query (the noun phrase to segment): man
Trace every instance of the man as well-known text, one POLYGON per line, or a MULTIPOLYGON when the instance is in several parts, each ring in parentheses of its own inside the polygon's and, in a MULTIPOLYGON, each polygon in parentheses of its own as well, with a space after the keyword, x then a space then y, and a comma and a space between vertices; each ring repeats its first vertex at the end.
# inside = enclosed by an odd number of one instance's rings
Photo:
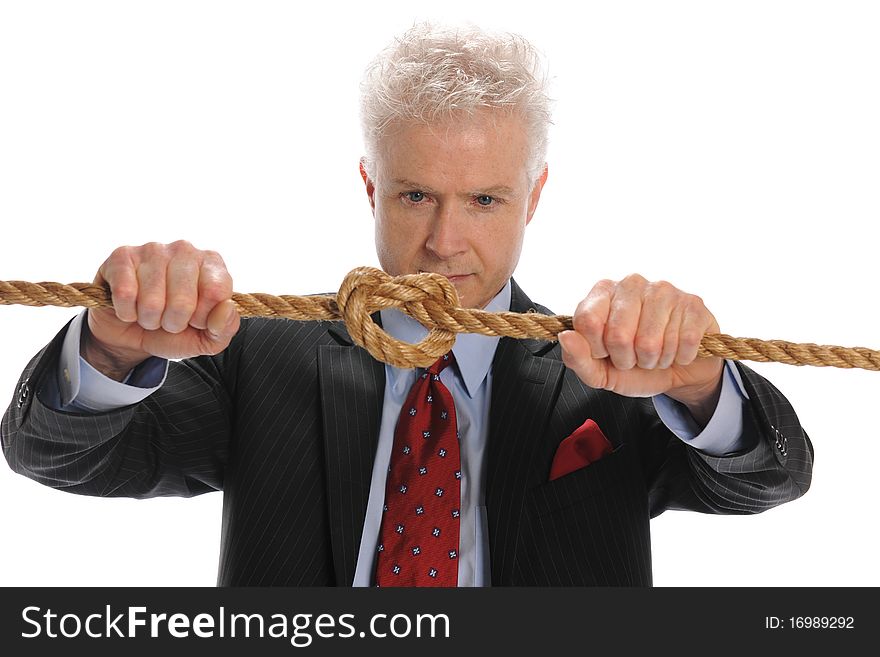
MULTIPOLYGON (((813 449, 788 402, 766 381, 742 365, 696 357, 700 337, 720 328, 700 298, 636 275, 596 284, 574 311, 574 330, 562 333, 557 343, 460 334, 451 353, 427 370, 402 370, 379 362, 354 345, 342 324, 240 319, 231 302, 232 281, 220 255, 180 242, 117 248, 100 267, 95 282, 111 286, 114 309, 87 310, 29 363, 1 427, 4 453, 13 469, 46 484, 82 494, 143 497, 224 491, 223 526, 218 581, 220 585, 650 585, 651 579, 649 519, 670 507, 715 513, 755 513, 796 498, 809 489, 813 449), (444 484, 431 479, 444 467, 444 484)), ((366 152, 360 167, 375 223, 377 254, 388 274, 436 272, 449 278, 466 307, 547 312, 531 301, 511 278, 548 174, 545 159, 549 104, 534 49, 520 38, 421 25, 404 34, 368 68, 361 93, 366 152)), ((395 310, 376 317, 397 338, 416 342, 426 330, 395 310)))

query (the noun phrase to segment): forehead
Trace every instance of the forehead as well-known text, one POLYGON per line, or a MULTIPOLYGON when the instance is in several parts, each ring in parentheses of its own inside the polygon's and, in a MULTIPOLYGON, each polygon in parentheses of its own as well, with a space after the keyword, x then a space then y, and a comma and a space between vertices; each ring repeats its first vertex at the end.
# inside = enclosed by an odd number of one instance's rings
POLYGON ((524 120, 517 115, 485 110, 471 115, 465 115, 430 124, 418 123, 400 123, 393 125, 380 141, 377 156, 378 174, 385 181, 404 180, 417 182, 440 189, 450 186, 473 188, 504 185, 513 188, 527 184, 527 170, 529 158, 529 146, 524 120))

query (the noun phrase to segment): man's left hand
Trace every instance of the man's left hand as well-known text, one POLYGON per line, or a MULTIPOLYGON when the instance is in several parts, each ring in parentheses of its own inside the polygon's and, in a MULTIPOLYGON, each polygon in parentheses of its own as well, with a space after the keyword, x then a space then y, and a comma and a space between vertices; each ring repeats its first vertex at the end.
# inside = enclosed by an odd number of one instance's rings
POLYGON ((573 317, 573 330, 559 333, 563 361, 587 386, 608 390, 624 396, 645 397, 663 393, 685 404, 701 427, 706 424, 714 411, 720 393, 723 362, 720 358, 696 358, 703 334, 720 332, 717 321, 698 296, 685 293, 665 281, 651 282, 636 273, 619 281, 604 280, 597 283, 585 299, 580 302, 573 317))

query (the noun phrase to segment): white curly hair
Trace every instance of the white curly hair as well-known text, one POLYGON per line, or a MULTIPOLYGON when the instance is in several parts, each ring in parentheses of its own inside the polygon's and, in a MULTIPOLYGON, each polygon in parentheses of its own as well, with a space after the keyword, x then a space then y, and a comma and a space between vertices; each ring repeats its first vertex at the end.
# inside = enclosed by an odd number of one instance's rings
POLYGON ((379 143, 390 127, 397 122, 414 122, 432 124, 450 119, 460 113, 471 114, 482 108, 497 109, 522 116, 528 133, 531 154, 527 165, 530 182, 535 183, 545 167, 549 126, 551 122, 551 100, 548 94, 548 80, 542 57, 533 45, 521 36, 508 33, 489 33, 473 26, 440 26, 426 22, 415 25, 383 50, 367 68, 361 86, 361 120, 366 152, 363 162, 368 175, 375 180, 375 164, 379 143))

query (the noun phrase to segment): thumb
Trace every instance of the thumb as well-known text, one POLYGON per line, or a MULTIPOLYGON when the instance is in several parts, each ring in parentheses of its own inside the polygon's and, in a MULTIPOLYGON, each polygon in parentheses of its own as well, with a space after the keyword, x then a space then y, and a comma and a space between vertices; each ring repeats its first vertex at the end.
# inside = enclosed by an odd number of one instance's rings
POLYGON ((240 325, 240 316, 232 299, 228 299, 216 305, 209 314, 206 321, 207 328, 206 333, 209 340, 216 344, 221 344, 223 349, 227 345, 238 330, 240 325))
POLYGON ((585 337, 573 330, 566 330, 557 335, 562 351, 562 358, 565 365, 574 372, 583 383, 594 388, 605 388, 607 383, 607 359, 594 358, 589 343, 585 337))

